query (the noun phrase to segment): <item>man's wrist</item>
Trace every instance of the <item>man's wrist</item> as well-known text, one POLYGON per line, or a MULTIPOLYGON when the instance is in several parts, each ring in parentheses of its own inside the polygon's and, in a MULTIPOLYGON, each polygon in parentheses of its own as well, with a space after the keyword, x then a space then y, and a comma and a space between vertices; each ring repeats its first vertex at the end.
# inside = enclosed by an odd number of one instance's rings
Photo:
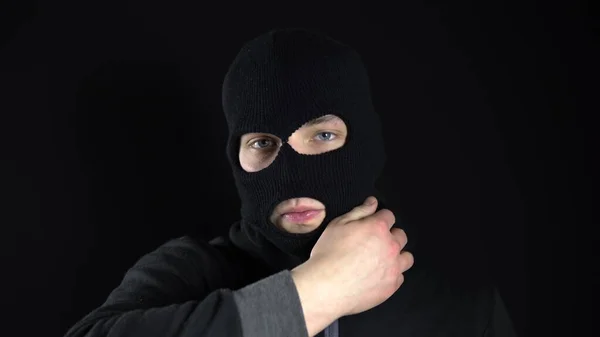
POLYGON ((304 317, 309 335, 314 336, 323 330, 333 322, 342 316, 339 305, 332 295, 332 288, 328 279, 317 279, 315 271, 318 265, 307 262, 295 268, 291 271, 291 275, 297 290, 303 310, 304 317))

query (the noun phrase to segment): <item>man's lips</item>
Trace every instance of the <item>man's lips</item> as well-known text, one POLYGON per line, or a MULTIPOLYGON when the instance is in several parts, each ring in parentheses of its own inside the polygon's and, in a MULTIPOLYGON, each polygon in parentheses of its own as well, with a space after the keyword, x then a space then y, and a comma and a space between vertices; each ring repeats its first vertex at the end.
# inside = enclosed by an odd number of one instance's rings
POLYGON ((321 210, 317 208, 313 206, 314 207, 308 206, 297 206, 295 207, 288 207, 283 209, 283 213, 282 211, 281 214, 292 213, 298 213, 313 210, 321 210))
POLYGON ((302 207, 294 208, 287 212, 282 214, 282 217, 287 220, 294 223, 301 223, 312 219, 323 212, 323 209, 318 209, 302 207))

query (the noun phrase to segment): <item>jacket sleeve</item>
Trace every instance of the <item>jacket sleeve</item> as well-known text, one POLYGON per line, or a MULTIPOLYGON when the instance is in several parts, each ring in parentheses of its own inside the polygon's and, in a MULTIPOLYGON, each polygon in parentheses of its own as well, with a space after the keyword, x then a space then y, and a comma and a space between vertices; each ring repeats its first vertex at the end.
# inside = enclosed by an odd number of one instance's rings
POLYGON ((488 324, 485 330, 483 337, 515 337, 517 336, 514 330, 513 325, 508 313, 505 305, 497 289, 494 292, 494 304, 492 314, 488 322, 488 324))
POLYGON ((237 290, 230 290, 226 285, 233 285, 232 276, 224 272, 223 263, 227 263, 215 248, 206 243, 197 242, 189 238, 181 238, 169 242, 139 260, 125 275, 121 283, 109 296, 105 303, 78 322, 66 333, 65 337, 177 337, 242 336, 247 337, 308 336, 299 297, 289 271, 285 270, 237 290))

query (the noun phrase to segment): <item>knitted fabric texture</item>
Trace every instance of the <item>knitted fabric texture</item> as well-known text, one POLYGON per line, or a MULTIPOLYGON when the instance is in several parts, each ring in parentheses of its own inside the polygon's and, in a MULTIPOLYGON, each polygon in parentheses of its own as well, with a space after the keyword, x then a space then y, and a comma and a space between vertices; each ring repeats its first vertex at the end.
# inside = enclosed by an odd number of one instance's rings
POLYGON ((324 35, 301 29, 280 29, 271 31, 252 40, 243 46, 227 72, 222 89, 222 102, 229 130, 227 153, 241 200, 242 229, 251 241, 259 245, 267 241, 286 253, 305 259, 329 222, 360 204, 370 195, 376 195, 375 182, 383 169, 385 154, 380 122, 372 103, 367 72, 359 54, 351 48, 324 35), (285 140, 305 123, 328 114, 336 115, 345 122, 348 132, 345 144, 341 148, 316 155, 298 154, 285 140), (312 233, 298 234, 285 232, 270 222, 269 218, 275 207, 283 200, 307 196, 318 200, 326 206, 326 217, 322 225, 312 233), (240 138, 247 133, 268 133, 279 137, 283 143, 274 161, 267 167, 257 172, 247 172, 242 169, 239 160, 240 138))

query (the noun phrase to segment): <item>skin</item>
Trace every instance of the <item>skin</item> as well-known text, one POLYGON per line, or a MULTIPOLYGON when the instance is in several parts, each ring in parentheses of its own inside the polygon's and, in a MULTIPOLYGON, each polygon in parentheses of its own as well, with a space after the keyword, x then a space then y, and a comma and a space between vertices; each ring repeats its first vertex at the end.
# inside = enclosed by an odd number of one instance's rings
MULTIPOLYGON (((304 124, 287 139, 287 143, 299 154, 310 155, 317 155, 340 148, 345 144, 347 133, 347 127, 343 120, 334 115, 325 115, 304 124)), ((291 233, 308 233, 318 228, 324 220, 326 213, 325 206, 318 200, 305 197, 299 197, 286 200, 277 205, 270 217, 271 222, 281 229, 291 233), (288 219, 283 215, 296 207, 306 207, 320 212, 315 217, 302 223, 296 223, 288 219)), ((241 136, 239 158, 241 166, 246 172, 257 172, 267 167, 274 161, 283 142, 280 138, 271 134, 261 133, 248 133, 241 136)))

